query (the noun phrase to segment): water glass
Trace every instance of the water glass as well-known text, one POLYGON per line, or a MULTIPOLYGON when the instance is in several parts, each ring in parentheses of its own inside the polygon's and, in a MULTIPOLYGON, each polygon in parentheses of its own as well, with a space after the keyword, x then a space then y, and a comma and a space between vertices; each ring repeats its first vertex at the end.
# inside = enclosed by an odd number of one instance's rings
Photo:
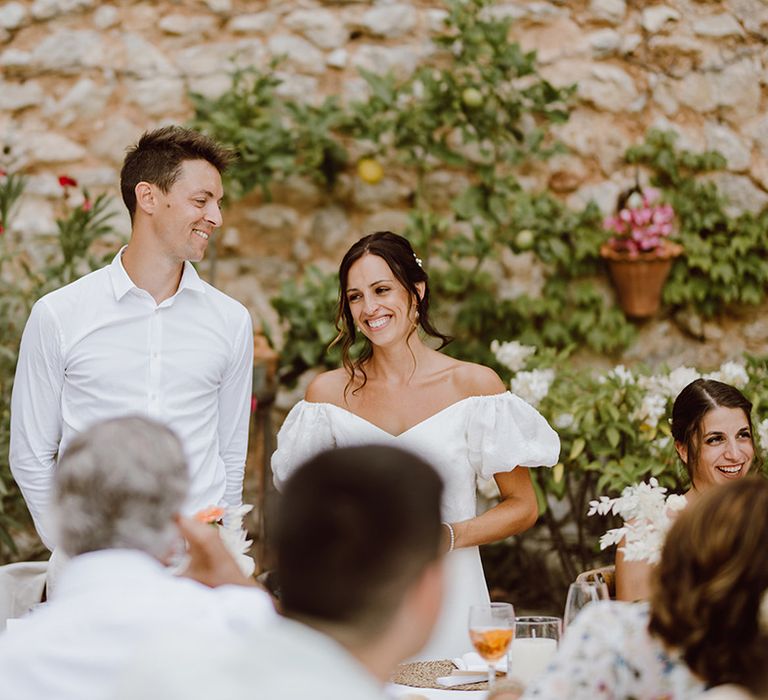
POLYGON ((562 622, 559 617, 541 616, 522 616, 515 619, 515 634, 508 655, 508 668, 507 677, 520 681, 525 687, 544 671, 557 650, 561 634, 562 622))

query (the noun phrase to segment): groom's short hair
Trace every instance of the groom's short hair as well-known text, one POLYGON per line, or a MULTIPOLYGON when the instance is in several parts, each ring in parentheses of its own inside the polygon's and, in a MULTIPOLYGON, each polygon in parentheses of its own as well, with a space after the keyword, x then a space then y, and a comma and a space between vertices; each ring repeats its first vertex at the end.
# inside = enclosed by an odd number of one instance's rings
POLYGON ((286 615, 306 622, 348 626, 363 637, 374 636, 384 629, 408 589, 440 554, 441 530, 440 503, 443 487, 442 480, 431 466, 413 454, 384 445, 334 449, 321 453, 299 468, 286 484, 277 518, 276 541, 278 578, 282 608, 286 615))

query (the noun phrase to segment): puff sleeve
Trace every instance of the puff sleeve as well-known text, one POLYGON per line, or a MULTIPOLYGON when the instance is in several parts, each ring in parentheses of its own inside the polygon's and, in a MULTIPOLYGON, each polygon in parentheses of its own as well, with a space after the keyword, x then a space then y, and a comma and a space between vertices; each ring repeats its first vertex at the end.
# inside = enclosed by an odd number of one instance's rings
POLYGON ((517 466, 533 467, 542 466, 552 466, 558 462, 560 443, 558 435, 539 412, 525 401, 510 392, 476 398, 476 404, 470 408, 467 426, 467 437, 470 463, 480 478, 489 479, 496 473, 510 471, 517 466))
POLYGON ((320 452, 335 447, 335 442, 326 404, 309 402, 301 400, 291 409, 277 435, 277 448, 271 457, 271 464, 275 486, 278 490, 282 490, 284 483, 299 466, 320 452))

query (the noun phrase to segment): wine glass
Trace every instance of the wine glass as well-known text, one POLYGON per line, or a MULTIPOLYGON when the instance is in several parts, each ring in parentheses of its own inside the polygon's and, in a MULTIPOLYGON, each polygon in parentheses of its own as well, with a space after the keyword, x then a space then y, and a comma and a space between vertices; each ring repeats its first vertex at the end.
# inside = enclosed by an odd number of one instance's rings
POLYGON ((473 645, 479 654, 488 664, 488 681, 489 689, 494 684, 496 672, 496 663, 504 657, 514 635, 515 625, 514 607, 508 603, 494 603, 470 606, 469 615, 469 634, 473 645))
POLYGON ((607 600, 611 598, 606 584, 594 581, 584 581, 570 584, 568 591, 563 621, 565 627, 569 626, 581 609, 590 603, 600 600, 607 600))

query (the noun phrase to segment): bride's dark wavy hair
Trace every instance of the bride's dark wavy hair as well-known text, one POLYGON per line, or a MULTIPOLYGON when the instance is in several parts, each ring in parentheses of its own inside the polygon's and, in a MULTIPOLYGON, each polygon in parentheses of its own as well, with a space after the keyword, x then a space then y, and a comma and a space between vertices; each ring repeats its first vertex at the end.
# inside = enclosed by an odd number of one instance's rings
POLYGON ((415 303, 418 321, 411 329, 412 334, 419 326, 426 335, 440 339, 442 348, 452 340, 451 336, 444 335, 434 327, 429 318, 430 293, 427 273, 423 268, 407 239, 389 231, 381 231, 364 236, 349 248, 342 260, 339 269, 339 298, 335 323, 338 333, 329 348, 341 343, 342 362, 350 377, 344 393, 352 386, 358 373, 362 375, 362 383, 353 390, 354 394, 366 384, 367 378, 363 365, 374 354, 370 341, 364 336, 364 346, 360 356, 353 360, 349 352, 357 339, 357 333, 346 293, 349 271, 352 265, 366 254, 377 255, 385 261, 395 277, 408 292, 411 306, 415 303), (420 296, 417 286, 420 282, 424 284, 424 292, 420 296))

